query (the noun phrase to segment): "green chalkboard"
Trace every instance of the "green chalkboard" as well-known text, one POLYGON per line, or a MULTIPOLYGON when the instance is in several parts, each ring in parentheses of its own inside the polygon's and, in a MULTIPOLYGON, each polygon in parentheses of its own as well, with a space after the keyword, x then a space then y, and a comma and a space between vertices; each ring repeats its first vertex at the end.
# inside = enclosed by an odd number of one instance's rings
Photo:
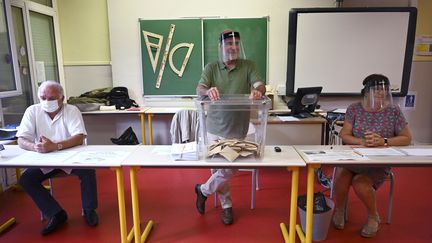
POLYGON ((218 39, 221 32, 226 29, 232 29, 240 32, 246 58, 254 61, 257 65, 258 70, 264 80, 267 78, 267 23, 268 19, 266 18, 255 18, 199 19, 181 19, 159 20, 140 20, 140 29, 144 96, 182 96, 195 95, 196 86, 200 78, 203 67, 207 63, 218 60, 218 39), (175 25, 174 31, 172 31, 172 38, 165 65, 159 87, 156 86, 164 58, 164 53, 170 34, 170 25, 175 25), (189 47, 174 49, 179 43, 193 43, 194 45, 186 64, 184 59, 191 48, 189 47), (183 64, 184 68, 181 78, 178 74, 183 64), (169 61, 171 55, 171 65, 169 61))
POLYGON ((171 19, 169 20, 140 20, 141 51, 142 55, 142 68, 144 95, 190 95, 195 93, 197 81, 201 75, 202 65, 202 34, 201 19, 171 19), (175 25, 170 45, 169 51, 166 56, 166 61, 159 88, 156 88, 157 79, 162 66, 165 50, 169 36, 171 25, 175 25), (173 50, 177 45, 183 43, 193 43, 194 45, 185 66, 181 78, 174 70, 180 71, 190 48, 178 48, 174 53, 173 50), (173 66, 170 65, 169 58, 171 56, 173 66), (146 35, 148 42, 144 39, 146 35), (152 66, 152 56, 154 61, 152 66), (163 37, 163 41, 159 42, 163 37))

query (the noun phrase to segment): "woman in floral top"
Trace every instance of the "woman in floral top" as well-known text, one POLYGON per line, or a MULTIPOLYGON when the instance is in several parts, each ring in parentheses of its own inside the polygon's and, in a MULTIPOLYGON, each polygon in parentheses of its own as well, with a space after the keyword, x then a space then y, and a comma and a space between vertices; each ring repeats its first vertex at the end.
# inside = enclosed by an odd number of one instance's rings
MULTIPOLYGON (((363 101, 352 104, 348 107, 344 124, 341 132, 341 136, 344 144, 355 145, 360 145, 370 147, 408 145, 411 143, 411 135, 404 117, 398 106, 393 105, 390 89, 390 82, 386 76, 378 74, 372 74, 365 78, 363 82, 364 88, 362 89, 363 101)), ((338 229, 343 229, 345 222, 345 205, 350 186, 352 186, 356 194, 365 206, 368 212, 368 216, 367 223, 362 227, 361 234, 364 237, 371 237, 375 236, 379 228, 380 219, 377 209, 375 192, 389 173, 390 167, 346 166, 337 169, 335 180, 335 191, 336 199, 335 212, 333 218, 333 224, 338 229)))

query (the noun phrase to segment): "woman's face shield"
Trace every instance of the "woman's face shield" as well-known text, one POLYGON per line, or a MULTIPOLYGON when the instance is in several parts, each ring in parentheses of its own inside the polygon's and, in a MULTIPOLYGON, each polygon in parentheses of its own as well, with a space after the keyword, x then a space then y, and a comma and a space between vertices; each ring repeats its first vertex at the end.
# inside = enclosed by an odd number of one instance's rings
POLYGON ((393 102, 389 83, 384 81, 379 81, 370 86, 365 88, 364 100, 363 104, 365 109, 371 111, 379 111, 383 109, 392 105, 393 105, 393 102))
POLYGON ((225 63, 231 61, 233 61, 239 59, 245 59, 244 55, 243 48, 240 38, 240 34, 237 32, 227 32, 229 33, 224 33, 221 35, 221 39, 219 47, 219 60, 225 63))

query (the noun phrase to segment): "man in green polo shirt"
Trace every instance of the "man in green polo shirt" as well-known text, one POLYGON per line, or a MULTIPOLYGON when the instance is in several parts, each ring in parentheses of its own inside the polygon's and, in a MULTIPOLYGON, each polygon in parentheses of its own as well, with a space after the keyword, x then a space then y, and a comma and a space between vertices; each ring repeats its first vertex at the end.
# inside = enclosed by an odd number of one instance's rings
MULTIPOLYGON (((221 33, 219 40, 219 60, 206 65, 196 90, 198 96, 202 97, 207 96, 211 100, 219 100, 221 95, 244 94, 249 94, 250 99, 260 99, 265 93, 265 85, 257 71, 254 63, 242 57, 242 47, 240 39, 240 33, 232 30, 226 30, 221 33)), ((223 209, 221 217, 224 224, 229 225, 233 223, 232 201, 230 195, 229 182, 231 178, 237 171, 236 169, 213 169, 211 177, 203 184, 196 184, 195 191, 197 195, 196 204, 197 209, 200 214, 205 214, 205 202, 208 196, 217 192, 223 209)), ((226 112, 222 110, 212 111, 209 110, 207 120, 207 128, 209 140, 235 138, 240 139, 244 139, 248 131, 249 121, 249 112, 226 112)))

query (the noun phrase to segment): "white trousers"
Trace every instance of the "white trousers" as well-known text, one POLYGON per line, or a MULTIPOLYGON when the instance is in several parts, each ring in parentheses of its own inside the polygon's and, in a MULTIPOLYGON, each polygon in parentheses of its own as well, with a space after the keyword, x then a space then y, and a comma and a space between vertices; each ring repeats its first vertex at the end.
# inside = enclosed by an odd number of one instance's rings
MULTIPOLYGON (((238 169, 211 169, 212 176, 208 179, 206 183, 201 185, 201 192, 206 196, 212 195, 216 192, 218 193, 219 199, 221 203, 221 207, 224 209, 232 207, 232 201, 230 191, 230 179, 237 173, 238 169)), ((215 141, 219 139, 226 139, 224 138, 207 132, 208 141, 215 141)))
POLYGON ((232 201, 230 191, 230 179, 237 173, 238 169, 211 169, 212 174, 210 178, 208 179, 206 183, 201 185, 201 190, 204 195, 208 196, 217 192, 221 203, 222 208, 224 209, 232 207, 232 201))

